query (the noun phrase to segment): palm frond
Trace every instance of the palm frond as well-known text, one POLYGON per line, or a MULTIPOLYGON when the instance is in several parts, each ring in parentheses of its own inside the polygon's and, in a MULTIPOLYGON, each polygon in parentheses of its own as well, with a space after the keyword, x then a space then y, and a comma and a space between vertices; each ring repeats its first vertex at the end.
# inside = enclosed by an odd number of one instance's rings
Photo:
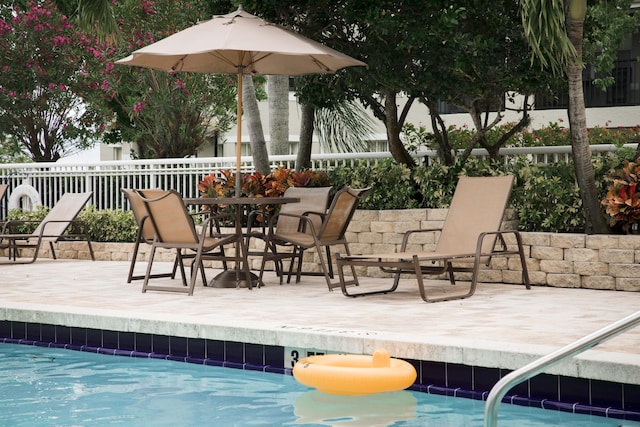
POLYGON ((520 0, 520 6, 524 32, 532 51, 532 64, 537 58, 543 68, 550 68, 554 75, 563 74, 568 64, 577 59, 575 49, 571 43, 567 33, 566 18, 564 6, 564 0, 520 0))
POLYGON ((316 110, 314 125, 320 143, 331 149, 343 152, 350 152, 367 151, 366 139, 373 133, 374 123, 361 105, 353 102, 343 102, 331 108, 323 108, 316 110))

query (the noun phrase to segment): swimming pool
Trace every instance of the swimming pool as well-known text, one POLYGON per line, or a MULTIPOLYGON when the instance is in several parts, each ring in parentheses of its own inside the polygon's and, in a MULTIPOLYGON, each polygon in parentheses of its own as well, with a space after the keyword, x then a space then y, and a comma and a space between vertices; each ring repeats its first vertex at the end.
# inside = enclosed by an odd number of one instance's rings
MULTIPOLYGON (((297 383, 292 376, 152 359, 122 357, 42 347, 2 343, 0 347, 0 426, 83 426, 87 425, 168 426, 259 426, 293 425, 314 426, 421 426, 430 425, 447 427, 482 426, 484 402, 475 400, 408 391, 364 396, 335 396, 319 393, 297 383)), ((542 426, 593 427, 623 426, 638 427, 640 423, 502 404, 499 415, 500 425, 532 427, 542 426)))

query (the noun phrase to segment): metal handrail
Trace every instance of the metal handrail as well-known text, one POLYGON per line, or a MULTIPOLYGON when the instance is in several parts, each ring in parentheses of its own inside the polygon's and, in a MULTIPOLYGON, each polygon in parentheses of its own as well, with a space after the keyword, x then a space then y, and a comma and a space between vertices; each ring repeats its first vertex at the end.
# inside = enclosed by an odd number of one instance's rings
POLYGON ((528 364, 512 372, 504 377, 496 383, 490 392, 485 405, 484 420, 484 427, 497 427, 497 414, 499 404, 510 389, 542 372, 551 366, 567 358, 571 357, 596 346, 603 342, 640 324, 640 311, 637 312, 611 324, 574 342, 528 364))

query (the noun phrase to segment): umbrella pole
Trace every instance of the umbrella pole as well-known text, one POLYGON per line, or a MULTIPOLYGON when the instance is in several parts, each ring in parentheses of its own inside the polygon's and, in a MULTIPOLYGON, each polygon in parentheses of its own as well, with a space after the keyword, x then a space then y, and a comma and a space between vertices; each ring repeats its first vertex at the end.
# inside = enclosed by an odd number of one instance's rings
POLYGON ((242 141, 242 96, 243 76, 242 67, 238 67, 238 87, 237 92, 238 96, 237 105, 237 132, 236 155, 236 184, 235 193, 236 197, 241 197, 241 185, 242 181, 241 176, 241 163, 242 141))

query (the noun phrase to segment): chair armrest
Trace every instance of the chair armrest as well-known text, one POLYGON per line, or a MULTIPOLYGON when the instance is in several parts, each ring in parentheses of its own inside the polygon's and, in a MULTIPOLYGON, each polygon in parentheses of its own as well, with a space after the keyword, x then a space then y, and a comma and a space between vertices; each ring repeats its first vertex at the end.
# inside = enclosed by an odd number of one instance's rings
POLYGON ((47 235, 45 232, 48 224, 64 223, 68 224, 63 233, 59 235, 61 238, 66 233, 74 226, 78 226, 83 229, 85 235, 87 231, 87 225, 81 220, 74 219, 76 220, 51 220, 42 222, 42 227, 39 234, 40 237, 59 237, 56 235, 47 235))
MULTIPOLYGON (((327 213, 325 212, 309 211, 305 211, 300 215, 308 218, 313 215, 318 217, 320 218, 320 222, 323 223, 327 217, 327 213)), ((307 222, 306 221, 302 221, 300 222, 299 231, 301 232, 305 232, 306 230, 306 226, 307 222)))
POLYGON ((434 232, 438 232, 442 230, 442 228, 432 228, 430 229, 417 229, 409 230, 405 232, 403 237, 400 250, 403 251, 405 250, 409 242, 411 235, 419 233, 434 232))
POLYGON ((32 231, 42 222, 39 220, 11 220, 4 222, 2 229, 2 234, 24 234, 26 235, 31 233, 31 232, 23 233, 19 233, 15 231, 18 228, 27 224, 35 224, 36 226, 35 228, 34 226, 32 231))
POLYGON ((313 235, 317 235, 313 222, 309 216, 307 215, 288 213, 284 213, 280 212, 272 217, 269 222, 269 233, 273 235, 274 227, 277 223, 277 219, 282 216, 295 218, 299 219, 301 223, 300 227, 304 227, 309 226, 313 235))

